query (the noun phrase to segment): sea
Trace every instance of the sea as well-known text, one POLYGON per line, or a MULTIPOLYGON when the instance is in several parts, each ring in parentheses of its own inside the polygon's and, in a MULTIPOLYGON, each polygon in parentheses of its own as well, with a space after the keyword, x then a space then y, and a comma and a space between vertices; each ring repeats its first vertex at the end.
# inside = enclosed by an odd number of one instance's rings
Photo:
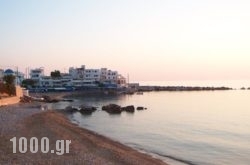
POLYGON ((64 102, 53 104, 53 108, 62 109, 69 105, 79 106, 84 104, 98 107, 96 111, 90 115, 83 115, 77 112, 70 117, 72 121, 80 126, 96 132, 134 148, 139 151, 145 153, 162 160, 171 165, 250 165, 250 90, 240 90, 241 86, 246 88, 250 87, 250 81, 204 82, 188 82, 140 82, 140 84, 147 85, 172 85, 177 86, 181 85, 186 86, 212 86, 216 87, 225 86, 234 88, 233 90, 221 91, 178 91, 170 92, 166 91, 152 92, 144 92, 143 95, 93 95, 77 97, 72 98, 76 101, 70 103, 64 102), (123 106, 131 105, 138 106, 144 106, 148 110, 136 111, 133 113, 124 112, 118 115, 111 115, 106 112, 101 110, 101 107, 111 103, 117 104, 123 106))

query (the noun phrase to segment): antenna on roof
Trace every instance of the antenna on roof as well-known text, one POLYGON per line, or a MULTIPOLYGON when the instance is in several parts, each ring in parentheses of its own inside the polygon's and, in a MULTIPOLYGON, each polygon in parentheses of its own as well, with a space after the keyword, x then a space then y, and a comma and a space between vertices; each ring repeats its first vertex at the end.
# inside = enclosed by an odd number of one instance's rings
POLYGON ((129 74, 127 74, 127 75, 128 85, 129 83, 129 74))

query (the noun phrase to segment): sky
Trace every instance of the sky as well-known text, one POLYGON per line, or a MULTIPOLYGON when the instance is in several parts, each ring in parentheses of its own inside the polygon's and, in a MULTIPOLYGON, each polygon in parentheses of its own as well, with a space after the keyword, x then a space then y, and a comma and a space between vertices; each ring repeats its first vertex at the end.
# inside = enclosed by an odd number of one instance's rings
POLYGON ((84 64, 88 68, 100 68, 105 67, 118 71, 126 77, 129 73, 130 80, 147 81, 190 80, 227 80, 250 79, 250 1, 245 0, 147 0, 66 0, 0 0, 0 68, 13 67, 18 66, 19 70, 25 71, 25 68, 31 68, 44 67, 47 74, 56 68, 62 72, 67 71, 70 66, 79 67, 84 64))

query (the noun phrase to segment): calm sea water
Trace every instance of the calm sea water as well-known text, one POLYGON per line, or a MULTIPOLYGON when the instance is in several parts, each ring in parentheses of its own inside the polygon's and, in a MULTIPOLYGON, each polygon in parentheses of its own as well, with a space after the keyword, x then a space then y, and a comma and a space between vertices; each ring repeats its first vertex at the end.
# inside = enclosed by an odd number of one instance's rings
MULTIPOLYGON (((86 104, 99 107, 97 111, 90 116, 86 116, 76 113, 72 116, 72 120, 85 128, 92 130, 130 146, 158 157, 171 164, 223 165, 250 165, 250 104, 249 100, 250 96, 250 90, 232 90, 230 91, 210 91, 188 92, 146 92, 142 95, 103 96, 101 97, 96 96, 82 97, 75 98, 76 101, 70 104, 77 105, 86 104), (110 103, 115 103, 123 106, 127 105, 144 106, 148 108, 146 111, 137 111, 133 114, 124 112, 120 115, 111 115, 101 110, 101 106, 110 103)), ((58 106, 65 107, 67 103, 61 103, 54 106, 58 106)))

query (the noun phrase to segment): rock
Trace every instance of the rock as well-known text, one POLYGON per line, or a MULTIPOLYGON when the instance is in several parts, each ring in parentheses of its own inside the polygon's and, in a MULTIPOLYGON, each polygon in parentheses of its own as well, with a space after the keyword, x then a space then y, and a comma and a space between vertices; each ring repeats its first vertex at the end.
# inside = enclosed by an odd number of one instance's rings
POLYGON ((66 102, 73 102, 75 100, 71 99, 62 99, 59 101, 66 102))
POLYGON ((24 96, 20 98, 20 102, 23 103, 28 103, 32 102, 32 98, 28 96, 25 96, 24 94, 24 96))
POLYGON ((141 110, 148 109, 141 106, 140 106, 136 108, 138 109, 136 110, 141 110))
POLYGON ((42 97, 44 101, 44 102, 51 103, 55 103, 60 101, 58 99, 54 99, 49 96, 45 95, 43 96, 42 97))
POLYGON ((55 99, 50 100, 48 103, 55 103, 59 102, 59 100, 55 99))
POLYGON ((108 104, 110 105, 103 106, 102 109, 103 110, 111 114, 120 114, 122 111, 121 107, 119 105, 113 104, 108 104))
POLYGON ((52 100, 50 96, 45 95, 41 97, 43 98, 45 102, 52 100))
POLYGON ((83 105, 81 106, 80 107, 80 111, 79 109, 80 113, 87 114, 91 114, 98 108, 90 106, 83 105))
POLYGON ((79 111, 76 107, 71 106, 67 106, 65 109, 66 112, 70 112, 71 113, 79 111))
POLYGON ((135 111, 135 107, 132 105, 124 107, 120 108, 122 109, 122 111, 130 112, 134 112, 135 111))

